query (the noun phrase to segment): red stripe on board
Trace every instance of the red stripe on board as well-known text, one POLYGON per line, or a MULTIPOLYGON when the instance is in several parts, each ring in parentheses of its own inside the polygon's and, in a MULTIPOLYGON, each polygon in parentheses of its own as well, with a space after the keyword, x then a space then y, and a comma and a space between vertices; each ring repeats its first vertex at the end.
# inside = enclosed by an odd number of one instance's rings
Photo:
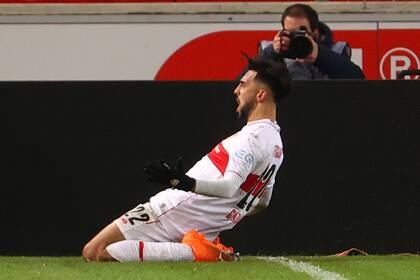
POLYGON ((72 4, 77 3, 81 4, 98 3, 102 4, 115 3, 159 3, 174 2, 176 1, 168 0, 0 0, 0 3, 21 4, 72 4))
POLYGON ((229 155, 221 143, 219 143, 207 156, 223 175, 224 175, 229 159, 229 155))
POLYGON ((139 259, 142 263, 144 260, 143 258, 144 254, 143 256, 144 252, 143 254, 144 249, 144 245, 143 241, 140 241, 139 244, 139 259))
MULTIPOLYGON (((180 2, 194 2, 198 3, 203 2, 209 2, 208 0, 0 0, 0 3, 14 3, 19 4, 26 3, 24 4, 39 3, 61 3, 59 4, 66 3, 99 3, 103 4, 110 3, 146 3, 175 2, 173 3, 180 2)), ((211 2, 243 2, 243 0, 212 0, 211 2)), ((245 2, 277 2, 280 0, 251 0, 245 2)), ((289 0, 281 0, 286 2, 289 0)), ((359 0, 351 0, 354 1, 361 1, 359 0)), ((407 0, 410 1, 417 1, 415 0, 407 0)), ((340 0, 343 1, 348 1, 346 0, 340 0)), ((386 0, 389 1, 394 1, 392 0, 386 0)), ((308 1, 310 0, 303 0, 308 1)))

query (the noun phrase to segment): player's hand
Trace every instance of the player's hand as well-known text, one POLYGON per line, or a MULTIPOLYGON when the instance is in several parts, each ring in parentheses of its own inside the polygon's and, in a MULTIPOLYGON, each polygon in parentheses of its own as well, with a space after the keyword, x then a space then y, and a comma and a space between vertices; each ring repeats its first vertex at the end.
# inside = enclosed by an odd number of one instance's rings
POLYGON ((172 187, 187 191, 190 191, 195 185, 195 179, 192 178, 186 175, 181 162, 183 158, 179 157, 176 163, 175 167, 171 167, 167 162, 161 160, 146 164, 144 168, 144 172, 146 173, 146 180, 151 182, 163 184, 172 187))

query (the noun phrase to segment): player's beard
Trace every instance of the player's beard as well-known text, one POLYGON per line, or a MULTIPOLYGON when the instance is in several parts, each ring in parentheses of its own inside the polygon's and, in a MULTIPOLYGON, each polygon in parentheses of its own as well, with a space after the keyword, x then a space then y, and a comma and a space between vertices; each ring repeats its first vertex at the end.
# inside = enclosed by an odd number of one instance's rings
POLYGON ((248 120, 248 118, 251 112, 254 108, 254 103, 249 101, 245 103, 240 107, 238 109, 238 118, 239 120, 247 122, 248 120))

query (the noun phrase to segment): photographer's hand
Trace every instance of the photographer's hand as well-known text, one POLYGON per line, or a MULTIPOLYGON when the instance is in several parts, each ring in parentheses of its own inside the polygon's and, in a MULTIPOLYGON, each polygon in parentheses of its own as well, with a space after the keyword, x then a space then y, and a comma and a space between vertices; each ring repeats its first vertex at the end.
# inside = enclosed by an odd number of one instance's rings
POLYGON ((312 52, 306 57, 301 59, 295 59, 298 61, 302 63, 308 64, 309 63, 314 63, 318 56, 319 52, 319 47, 317 43, 315 41, 313 37, 308 34, 304 35, 311 41, 313 48, 312 52))
POLYGON ((289 32, 284 30, 280 30, 282 31, 277 32, 273 39, 273 48, 276 53, 278 53, 286 51, 288 48, 289 42, 290 40, 288 36, 289 32))

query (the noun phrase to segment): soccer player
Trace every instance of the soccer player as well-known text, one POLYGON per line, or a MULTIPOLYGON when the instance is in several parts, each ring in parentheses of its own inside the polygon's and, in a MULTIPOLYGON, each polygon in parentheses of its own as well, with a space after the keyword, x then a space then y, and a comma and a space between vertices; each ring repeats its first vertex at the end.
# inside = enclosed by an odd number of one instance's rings
POLYGON ((147 164, 144 169, 147 180, 169 187, 151 197, 149 202, 137 206, 106 227, 84 246, 83 257, 88 261, 216 261, 221 259, 232 260, 233 249, 222 245, 218 239, 219 232, 232 228, 246 216, 257 213, 268 206, 272 193, 276 174, 283 160, 283 149, 280 133, 280 128, 276 122, 276 112, 279 101, 290 92, 290 75, 285 65, 278 62, 259 59, 249 60, 249 70, 242 78, 234 91, 238 105, 236 110, 240 117, 247 120, 247 124, 238 132, 220 142, 217 146, 194 165, 186 174, 179 159, 174 167, 163 161, 159 161, 147 164))

